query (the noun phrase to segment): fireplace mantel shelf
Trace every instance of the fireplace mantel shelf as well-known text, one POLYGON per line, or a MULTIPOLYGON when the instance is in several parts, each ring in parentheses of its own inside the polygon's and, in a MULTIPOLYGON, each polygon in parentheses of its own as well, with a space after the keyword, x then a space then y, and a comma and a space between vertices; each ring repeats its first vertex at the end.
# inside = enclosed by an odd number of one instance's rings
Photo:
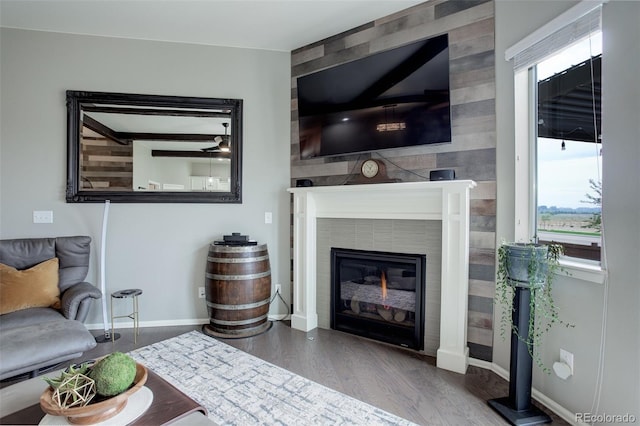
POLYGON ((442 255, 440 345, 437 354, 437 367, 464 373, 468 365, 467 328, 469 235, 470 190, 476 186, 476 182, 469 180, 448 181, 392 183, 355 185, 288 188, 294 197, 294 242, 293 246, 294 278, 293 288, 294 310, 292 317, 292 327, 304 331, 309 331, 317 327, 318 321, 316 305, 316 218, 389 219, 410 220, 442 220, 442 255))
POLYGON ((467 180, 453 181, 421 182, 393 183, 291 188, 287 190, 298 197, 312 196, 316 205, 316 217, 335 218, 354 218, 424 220, 440 220, 442 216, 442 209, 439 203, 443 192, 464 192, 477 185, 474 181, 467 180))

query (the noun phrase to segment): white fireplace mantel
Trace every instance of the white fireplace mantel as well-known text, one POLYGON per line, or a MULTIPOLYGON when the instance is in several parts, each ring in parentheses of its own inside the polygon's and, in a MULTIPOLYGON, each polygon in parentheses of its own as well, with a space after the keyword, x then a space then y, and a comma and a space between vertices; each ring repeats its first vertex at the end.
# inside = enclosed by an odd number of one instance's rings
POLYGON ((467 331, 469 235, 470 189, 476 187, 476 182, 469 180, 393 183, 376 184, 288 188, 294 197, 293 262, 293 301, 294 309, 291 319, 292 328, 307 332, 318 326, 316 303, 316 218, 438 220, 442 222, 441 313, 440 324, 440 345, 437 352, 437 367, 465 374, 468 364, 467 331))

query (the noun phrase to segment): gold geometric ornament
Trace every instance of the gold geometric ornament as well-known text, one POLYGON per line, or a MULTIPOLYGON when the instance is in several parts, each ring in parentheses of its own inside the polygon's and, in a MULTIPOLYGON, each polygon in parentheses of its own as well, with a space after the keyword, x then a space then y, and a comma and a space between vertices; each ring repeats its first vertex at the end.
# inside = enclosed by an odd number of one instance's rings
POLYGON ((52 398, 55 403, 62 408, 81 407, 86 406, 93 398, 96 394, 95 381, 84 374, 79 373, 64 378, 60 384, 54 391, 52 395, 52 398))

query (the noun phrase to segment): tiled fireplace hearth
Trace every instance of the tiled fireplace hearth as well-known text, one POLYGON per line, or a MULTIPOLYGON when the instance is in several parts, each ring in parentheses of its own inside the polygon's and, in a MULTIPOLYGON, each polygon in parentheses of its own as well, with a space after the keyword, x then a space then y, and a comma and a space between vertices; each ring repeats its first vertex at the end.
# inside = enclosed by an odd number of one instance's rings
POLYGON ((469 228, 469 191, 477 184, 469 179, 455 181, 419 182, 291 188, 287 191, 294 194, 293 265, 294 271, 292 328, 308 332, 319 325, 316 302, 317 259, 316 222, 318 218, 420 220, 441 221, 442 226, 440 326, 440 342, 437 352, 437 367, 461 373, 465 372, 468 364, 467 331, 469 228))

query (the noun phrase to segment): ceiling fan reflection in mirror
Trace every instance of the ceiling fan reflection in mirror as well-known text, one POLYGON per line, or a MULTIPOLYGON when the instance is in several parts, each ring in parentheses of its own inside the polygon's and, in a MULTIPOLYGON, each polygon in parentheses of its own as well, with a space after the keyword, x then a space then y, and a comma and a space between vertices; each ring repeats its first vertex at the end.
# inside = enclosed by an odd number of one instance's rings
POLYGON ((225 127, 225 132, 224 136, 218 136, 220 135, 214 137, 214 143, 217 144, 210 147, 200 149, 204 152, 230 152, 230 146, 229 137, 227 131, 229 124, 228 122, 224 122, 221 124, 225 127))

